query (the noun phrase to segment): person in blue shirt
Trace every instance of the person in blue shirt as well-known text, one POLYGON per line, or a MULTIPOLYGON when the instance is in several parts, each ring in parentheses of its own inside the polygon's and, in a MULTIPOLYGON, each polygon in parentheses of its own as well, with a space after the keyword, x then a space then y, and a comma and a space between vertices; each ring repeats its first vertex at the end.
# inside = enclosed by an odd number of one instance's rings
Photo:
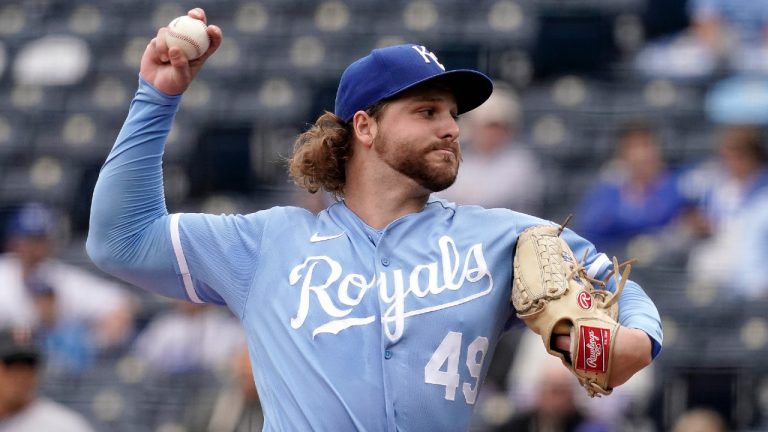
MULTIPOLYGON (((467 431, 479 389, 500 335, 518 321, 510 302, 513 257, 517 236, 527 227, 551 222, 510 210, 460 206, 430 196, 449 186, 456 177, 461 157, 457 116, 480 105, 493 92, 491 80, 476 70, 446 70, 436 55, 420 44, 406 44, 377 49, 350 65, 341 76, 334 111, 325 113, 297 139, 288 170, 296 183, 312 192, 324 190, 338 199, 318 215, 297 207, 276 207, 245 215, 169 214, 163 197, 162 150, 183 93, 223 39, 220 28, 208 25, 211 47, 201 58, 189 62, 178 48, 168 49, 163 41, 167 28, 161 28, 142 56, 139 86, 125 123, 101 171, 93 196, 87 252, 99 267, 134 284, 157 293, 194 302, 224 304, 241 320, 247 337, 253 370, 265 417, 264 431, 383 431, 467 431)), ((662 333, 657 309, 638 285, 628 281, 619 302, 621 326, 614 349, 611 385, 618 386, 651 362, 661 349, 662 333)), ((602 278, 610 271, 610 260, 572 230, 562 234, 578 256, 586 256, 585 266, 593 277, 602 278)), ((205 21, 203 9, 193 9, 188 15, 205 21)), ((557 346, 569 348, 570 337, 560 336, 557 346)))
POLYGON ((617 136, 616 156, 583 197, 575 214, 574 228, 588 238, 601 250, 622 256, 626 254, 626 245, 639 235, 657 235, 684 215, 692 204, 686 200, 679 186, 678 175, 666 167, 656 135, 649 126, 641 122, 632 122, 623 126, 617 136))

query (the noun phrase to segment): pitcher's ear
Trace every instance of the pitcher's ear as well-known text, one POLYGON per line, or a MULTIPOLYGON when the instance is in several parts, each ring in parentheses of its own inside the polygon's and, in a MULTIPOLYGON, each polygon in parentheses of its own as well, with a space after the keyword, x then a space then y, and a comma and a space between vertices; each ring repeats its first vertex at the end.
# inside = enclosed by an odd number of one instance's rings
POLYGON ((378 131, 378 122, 364 111, 357 111, 352 118, 352 125, 355 138, 367 147, 371 147, 378 131))

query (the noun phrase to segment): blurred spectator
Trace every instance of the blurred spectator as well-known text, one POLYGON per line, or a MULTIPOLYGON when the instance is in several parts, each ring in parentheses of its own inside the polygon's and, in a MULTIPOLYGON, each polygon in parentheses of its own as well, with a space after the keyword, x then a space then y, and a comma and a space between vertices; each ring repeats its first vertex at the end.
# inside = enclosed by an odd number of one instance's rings
POLYGON ((715 288, 723 293, 720 299, 755 299, 768 297, 768 282, 764 266, 768 258, 768 190, 743 205, 741 212, 731 218, 727 224, 723 224, 712 237, 700 244, 691 251, 688 267, 692 287, 700 288, 715 288))
POLYGON ((461 168, 454 184, 438 195, 449 200, 462 204, 479 205, 488 208, 507 208, 526 213, 533 214, 538 211, 542 201, 544 184, 539 161, 534 153, 524 144, 516 140, 521 114, 517 99, 514 93, 502 83, 497 83, 491 97, 481 106, 466 114, 466 121, 462 130, 462 142, 466 144, 462 150, 461 168))
POLYGON ((135 353, 148 367, 151 372, 158 374, 174 374, 192 371, 200 371, 217 372, 224 369, 244 337, 239 322, 226 310, 218 306, 207 304, 197 304, 179 300, 173 302, 173 308, 156 316, 138 336, 135 342, 135 353))
POLYGON ((691 30, 697 41, 705 47, 711 53, 727 62, 732 70, 747 72, 767 72, 765 61, 768 57, 765 52, 768 47, 768 3, 764 0, 691 0, 689 4, 691 19, 691 30))
POLYGON ((729 262, 734 265, 727 270, 728 275, 722 274, 720 279, 724 284, 728 284, 728 290, 740 293, 749 298, 768 298, 768 280, 763 266, 768 262, 768 192, 764 192, 759 197, 755 198, 749 207, 733 225, 736 231, 724 237, 729 237, 733 246, 721 253, 729 258, 729 262))
POLYGON ((706 235, 714 233, 726 225, 758 195, 768 189, 768 169, 766 155, 763 145, 763 133, 759 128, 752 126, 725 126, 721 133, 717 160, 706 163, 689 175, 688 192, 692 198, 699 202, 702 216, 700 231, 706 235))
POLYGON ((651 421, 645 414, 649 406, 654 387, 654 366, 649 367, 632 377, 628 382, 613 390, 610 396, 598 398, 589 398, 587 394, 558 358, 549 354, 544 347, 541 337, 531 331, 525 331, 520 340, 508 377, 508 387, 512 404, 524 410, 529 410, 537 404, 537 400, 541 397, 537 383, 549 374, 553 374, 552 370, 561 370, 570 379, 571 395, 582 414, 608 429, 595 429, 615 431, 631 430, 637 432, 650 432, 654 429, 651 421))
POLYGON ((576 393, 579 389, 576 379, 566 368, 559 364, 548 364, 544 365, 540 374, 532 379, 536 380, 535 398, 532 407, 516 415, 508 422, 496 429, 497 432, 535 431, 560 432, 607 432, 611 430, 608 426, 598 421, 589 419, 587 414, 577 405, 576 393))
POLYGON ((46 431, 69 432, 89 432, 93 430, 81 415, 55 402, 38 396, 37 392, 40 381, 41 352, 34 344, 31 330, 18 328, 2 328, 0 332, 0 432, 35 432, 46 431))
POLYGON ((727 428, 725 423, 721 416, 715 411, 703 408, 695 408, 686 412, 677 419, 672 432, 727 432, 727 428))
POLYGON ((92 365, 95 353, 89 335, 89 330, 83 323, 74 321, 66 321, 58 319, 58 311, 56 294, 53 288, 44 281, 30 281, 27 286, 34 301, 39 319, 38 336, 41 340, 46 360, 46 372, 53 375, 72 372, 82 372, 92 365))
POLYGON ((235 354, 231 362, 229 380, 211 397, 204 395, 197 403, 190 407, 189 414, 190 421, 187 429, 191 432, 237 432, 260 431, 263 426, 263 414, 253 375, 247 346, 243 345, 235 354))
POLYGON ((650 127, 641 123, 633 123, 626 126, 619 132, 615 158, 609 162, 608 167, 598 181, 587 193, 576 211, 574 227, 581 235, 591 239, 600 250, 619 256, 626 256, 625 246, 635 237, 642 234, 656 234, 675 220, 685 208, 685 201, 678 186, 678 176, 667 169, 656 136, 650 127))
POLYGON ((663 40, 654 42, 640 52, 636 60, 640 70, 650 75, 674 78, 701 78, 710 76, 721 69, 739 73, 768 73, 768 3, 764 0, 691 0, 689 4, 690 26, 686 31, 663 40))
POLYGON ((132 300, 127 292, 120 285, 99 277, 75 266, 54 259, 54 236, 55 222, 53 212, 46 206, 32 202, 23 206, 11 216, 6 228, 7 253, 0 257, 0 324, 18 325, 36 327, 41 325, 40 312, 36 306, 34 293, 35 287, 44 284, 52 288, 55 299, 55 319, 68 324, 84 325, 88 328, 93 345, 101 350, 118 346, 126 341, 132 331, 134 310, 132 300))
POLYGON ((768 230, 768 170, 760 129, 748 126, 732 126, 725 129, 722 136, 717 163, 705 164, 698 172, 694 172, 689 183, 704 186, 695 193, 701 204, 701 214, 696 218, 690 218, 695 229, 706 239, 692 249, 689 257, 688 268, 692 287, 718 288, 726 294, 725 298, 756 298, 766 295, 768 290, 762 265, 768 257, 765 240, 768 230))

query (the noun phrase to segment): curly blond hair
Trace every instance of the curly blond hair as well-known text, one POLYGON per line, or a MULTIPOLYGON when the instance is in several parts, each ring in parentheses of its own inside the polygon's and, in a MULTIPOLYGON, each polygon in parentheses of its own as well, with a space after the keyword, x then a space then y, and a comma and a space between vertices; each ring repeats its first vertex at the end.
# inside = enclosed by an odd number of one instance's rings
MULTIPOLYGON (((288 160, 288 171, 295 184, 311 193, 315 193, 321 190, 325 190, 337 198, 343 198, 346 181, 346 165, 353 153, 352 138, 354 133, 351 121, 345 122, 335 114, 325 111, 309 129, 298 136, 294 144, 293 154, 288 160)), ((387 102, 381 101, 365 110, 367 114, 377 120, 387 102)))

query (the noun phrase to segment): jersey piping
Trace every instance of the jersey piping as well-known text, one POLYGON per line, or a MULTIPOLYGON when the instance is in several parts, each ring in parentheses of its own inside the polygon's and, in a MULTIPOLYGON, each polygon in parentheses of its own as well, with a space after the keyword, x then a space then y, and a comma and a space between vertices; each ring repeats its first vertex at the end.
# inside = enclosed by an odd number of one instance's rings
POLYGON ((192 302, 197 303, 204 303, 199 297, 195 291, 184 254, 180 238, 179 225, 180 214, 176 213, 171 215, 170 222, 170 232, 173 248, 187 295, 192 302))

